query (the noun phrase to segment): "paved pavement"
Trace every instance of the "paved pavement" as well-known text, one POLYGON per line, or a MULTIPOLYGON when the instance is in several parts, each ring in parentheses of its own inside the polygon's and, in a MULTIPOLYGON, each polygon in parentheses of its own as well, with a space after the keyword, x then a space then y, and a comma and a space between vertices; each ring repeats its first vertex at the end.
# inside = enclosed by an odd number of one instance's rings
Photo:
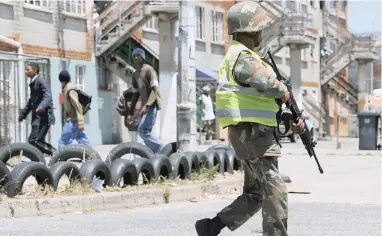
MULTIPOLYGON (((3 236, 65 236, 69 235, 84 236, 121 236, 125 235, 146 236, 154 236, 163 235, 174 236, 178 235, 187 236, 196 236, 193 226, 195 220, 204 217, 210 217, 230 202, 230 199, 209 199, 196 203, 172 203, 167 205, 111 212, 95 212, 86 214, 80 213, 50 217, 15 219, 0 221, 0 230, 3 236)), ((324 203, 298 203, 291 195, 289 230, 290 235, 297 236, 363 236, 380 235, 380 206, 324 203)), ((221 235, 246 235, 261 235, 261 220, 260 215, 256 215, 235 232, 225 229, 221 235)))
MULTIPOLYGON (((289 191, 298 192, 298 194, 289 194, 290 210, 289 233, 294 236, 358 236, 381 235, 381 194, 380 190, 381 182, 381 156, 373 155, 323 155, 319 156, 323 168, 325 172, 322 176, 318 171, 313 159, 303 155, 286 155, 279 159, 281 172, 291 177, 292 183, 288 185, 289 191)), ((211 217, 220 209, 229 203, 236 196, 210 196, 195 203, 189 202, 173 203, 144 208, 126 209, 110 212, 101 212, 81 213, 47 217, 0 220, 0 232, 4 235, 24 236, 67 235, 86 236, 91 235, 95 236, 148 235, 178 235, 187 236, 196 235, 193 228, 194 221, 201 217, 211 217)), ((235 232, 225 231, 220 235, 261 235, 261 217, 257 215, 235 232)), ((299 144, 290 144, 290 149, 297 149, 299 144)), ((349 147, 355 145, 350 143, 349 147)))

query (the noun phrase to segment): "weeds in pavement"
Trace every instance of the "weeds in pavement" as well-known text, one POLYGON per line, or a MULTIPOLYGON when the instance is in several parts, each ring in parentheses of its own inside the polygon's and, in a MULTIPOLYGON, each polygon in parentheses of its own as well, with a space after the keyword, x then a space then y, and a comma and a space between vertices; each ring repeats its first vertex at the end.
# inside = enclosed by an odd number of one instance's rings
POLYGON ((205 182, 214 180, 217 176, 218 172, 217 173, 218 167, 218 165, 217 165, 210 169, 206 168, 204 162, 199 169, 200 170, 191 173, 190 178, 191 181, 198 181, 205 182))
MULTIPOLYGON (((118 186, 107 186, 103 188, 101 192, 129 192, 144 189, 162 189, 163 197, 166 203, 169 202, 171 194, 171 188, 181 185, 185 185, 209 182, 227 175, 222 175, 217 172, 218 166, 210 169, 206 168, 203 164, 199 169, 191 173, 188 180, 184 180, 179 177, 173 179, 169 179, 161 176, 156 180, 152 179, 150 182, 144 174, 139 180, 139 182, 132 185, 118 186)), ((24 194, 17 196, 17 198, 34 198, 63 196, 84 195, 97 192, 92 189, 91 182, 86 180, 77 178, 72 180, 69 176, 70 183, 60 184, 56 191, 50 186, 45 184, 43 185, 35 185, 35 192, 29 191, 25 191, 24 194)), ((4 201, 6 199, 0 195, 0 201, 4 201)), ((30 186, 25 186, 25 188, 30 188, 30 186)))

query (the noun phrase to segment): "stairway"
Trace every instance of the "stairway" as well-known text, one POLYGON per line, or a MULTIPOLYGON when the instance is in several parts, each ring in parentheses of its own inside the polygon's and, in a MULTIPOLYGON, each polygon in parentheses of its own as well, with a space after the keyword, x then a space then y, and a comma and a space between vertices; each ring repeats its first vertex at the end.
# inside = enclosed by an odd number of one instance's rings
POLYGON ((98 57, 112 53, 132 35, 136 29, 140 28, 153 15, 162 12, 177 12, 179 7, 178 1, 165 1, 161 0, 155 1, 121 1, 113 1, 111 5, 100 15, 100 29, 102 32, 102 38, 100 43, 96 45, 95 55, 98 57))
POLYGON ((321 104, 310 97, 310 96, 306 95, 308 96, 304 96, 304 98, 302 102, 303 107, 301 108, 304 110, 303 115, 306 117, 308 117, 315 122, 315 128, 319 128, 319 120, 321 119, 322 124, 326 123, 325 122, 326 111, 322 108, 321 109, 321 104), (320 111, 322 112, 317 112, 320 111))
POLYGON ((285 9, 280 6, 269 1, 264 1, 260 3, 263 7, 274 20, 270 24, 263 32, 262 38, 263 48, 269 48, 274 56, 275 54, 284 47, 291 43, 295 43, 299 44, 302 43, 313 44, 315 39, 312 33, 312 17, 310 14, 299 12, 292 12, 287 9, 285 9))
POLYGON ((358 92, 357 85, 355 85, 349 82, 345 79, 345 75, 342 73, 338 73, 335 77, 326 84, 322 86, 322 90, 339 98, 339 102, 345 107, 347 107, 350 111, 355 112, 357 111, 358 96, 358 92))
POLYGON ((323 12, 323 19, 324 33, 327 38, 335 38, 336 45, 333 52, 328 57, 324 58, 323 62, 321 66, 321 85, 325 85, 340 72, 348 66, 354 61, 358 59, 372 59, 376 58, 375 43, 373 37, 361 35, 359 36, 351 34, 346 28, 336 21, 335 17, 331 16, 328 12, 323 12))

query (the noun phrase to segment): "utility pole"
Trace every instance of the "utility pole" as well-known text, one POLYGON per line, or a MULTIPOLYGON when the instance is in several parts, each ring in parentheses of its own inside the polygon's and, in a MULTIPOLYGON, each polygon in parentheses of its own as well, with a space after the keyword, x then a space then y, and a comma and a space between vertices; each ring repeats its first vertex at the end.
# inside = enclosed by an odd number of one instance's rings
POLYGON ((179 15, 178 13, 179 21, 178 52, 178 66, 177 89, 177 148, 183 152, 194 151, 196 144, 196 96, 195 59, 195 33, 194 29, 195 21, 195 8, 192 1, 179 1, 179 15))

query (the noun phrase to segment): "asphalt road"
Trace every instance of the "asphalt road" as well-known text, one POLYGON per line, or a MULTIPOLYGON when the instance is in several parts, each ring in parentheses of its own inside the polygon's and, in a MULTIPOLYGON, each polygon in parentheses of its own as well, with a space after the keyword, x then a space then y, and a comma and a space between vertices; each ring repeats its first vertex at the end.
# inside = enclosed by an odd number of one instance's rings
MULTIPOLYGON (((314 160, 302 155, 291 156, 287 155, 280 158, 280 165, 281 172, 291 177, 293 183, 288 185, 290 191, 310 194, 289 194, 290 209, 289 232, 291 236, 368 236, 381 235, 381 157, 368 155, 362 156, 328 155, 319 157, 325 172, 323 175, 319 174, 314 160)), ((82 236, 96 236, 149 235, 156 236, 160 235, 179 236, 197 235, 193 227, 195 220, 204 217, 213 217, 217 211, 229 203, 235 196, 210 196, 197 202, 185 202, 134 209, 123 209, 111 212, 97 212, 69 214, 57 216, 0 220, 0 229, 1 235, 25 236, 65 236, 69 235, 82 236)), ((261 215, 256 215, 234 233, 226 230, 220 235, 261 235, 261 215)))
MULTIPOLYGON (((230 199, 207 199, 196 203, 186 202, 136 209, 111 212, 99 212, 71 214, 49 217, 29 218, 5 220, 0 221, 0 231, 2 236, 65 236, 69 235, 84 236, 118 236, 127 235, 144 236, 172 235, 192 236, 196 235, 193 225, 196 220, 203 217, 211 217, 220 209, 230 202, 230 199)), ((322 203, 301 203, 294 200, 291 195, 289 230, 290 235, 299 236, 365 236, 380 235, 380 205, 322 203)), ((259 213, 234 232, 225 229, 221 235, 261 235, 261 219, 259 213)))

